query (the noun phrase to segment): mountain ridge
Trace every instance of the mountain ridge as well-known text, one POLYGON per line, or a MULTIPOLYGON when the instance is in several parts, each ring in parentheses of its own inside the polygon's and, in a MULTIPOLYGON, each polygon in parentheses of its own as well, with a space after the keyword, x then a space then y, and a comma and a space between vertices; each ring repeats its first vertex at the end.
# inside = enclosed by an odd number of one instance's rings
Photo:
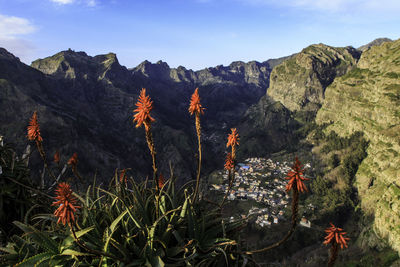
MULTIPOLYGON (((132 111, 141 88, 146 88, 154 103, 153 115, 157 121, 152 126, 161 173, 169 173, 169 161, 173 163, 177 177, 182 177, 182 184, 194 177, 195 170, 196 144, 194 123, 187 110, 191 94, 198 86, 202 103, 206 108, 205 115, 201 117, 203 140, 204 167, 202 175, 206 176, 209 170, 221 169, 223 165, 226 137, 232 127, 237 127, 241 138, 238 160, 252 155, 261 156, 295 147, 304 141, 304 133, 300 132, 316 121, 321 124, 334 122, 327 127, 345 136, 357 130, 364 131, 371 142, 368 154, 378 153, 382 159, 377 162, 369 156, 361 164, 356 176, 363 209, 376 217, 374 228, 399 252, 399 246, 389 233, 395 229, 396 219, 391 219, 387 223, 385 218, 398 215, 399 202, 396 183, 393 178, 397 173, 394 165, 387 166, 383 164, 385 158, 396 157, 400 149, 395 141, 398 124, 398 92, 397 81, 400 76, 397 69, 399 57, 398 41, 377 43, 364 51, 359 51, 351 47, 337 48, 321 44, 311 45, 296 54, 284 58, 259 62, 233 62, 227 66, 218 66, 197 71, 189 70, 183 67, 171 68, 164 62, 153 63, 145 61, 130 69, 120 65, 116 54, 112 53, 90 57, 85 52, 63 51, 52 56, 34 61, 31 68, 4 49, 0 49, 0 123, 0 133, 8 139, 15 140, 21 150, 26 146, 26 126, 33 111, 37 109, 45 147, 50 155, 60 148, 64 160, 77 151, 79 156, 79 169, 86 175, 97 168, 102 181, 107 183, 116 169, 132 167, 135 179, 145 179, 152 172, 143 129, 135 129, 132 120, 132 111), (368 210, 383 192, 381 215, 368 210), (386 101, 387 109, 378 104, 380 100, 386 101), (371 170, 374 165, 382 174, 371 170), (386 148, 378 142, 388 143, 386 148), (392 66, 393 71, 388 70, 386 66, 392 66), (371 118, 375 118, 377 122, 373 124, 371 118), (373 196, 368 196, 369 192, 374 192, 373 196)), ((37 156, 32 162, 41 162, 37 156)))

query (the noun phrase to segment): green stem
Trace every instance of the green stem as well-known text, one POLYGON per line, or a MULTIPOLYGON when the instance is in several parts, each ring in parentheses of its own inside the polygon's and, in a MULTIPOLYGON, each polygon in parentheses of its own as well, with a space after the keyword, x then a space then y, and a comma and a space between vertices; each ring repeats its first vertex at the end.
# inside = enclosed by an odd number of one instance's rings
POLYGON ((197 172, 196 185, 193 198, 192 201, 194 203, 196 202, 199 189, 200 176, 201 168, 202 153, 201 144, 201 134, 200 115, 198 114, 196 114, 196 128, 198 140, 198 168, 197 172))
POLYGON ((48 165, 45 153, 43 147, 42 142, 38 141, 37 139, 36 141, 37 149, 38 149, 40 156, 41 156, 44 163, 44 166, 46 170, 47 170, 49 174, 54 180, 55 181, 56 181, 56 177, 53 174, 48 166, 48 165))
POLYGON ((337 243, 333 242, 335 243, 332 243, 332 245, 330 249, 330 256, 327 266, 329 267, 333 267, 335 263, 338 253, 338 248, 339 248, 337 243))
POLYGON ((51 199, 52 199, 54 198, 49 195, 44 193, 39 190, 36 189, 23 184, 12 178, 6 176, 2 176, 5 177, 7 179, 8 179, 17 184, 23 187, 33 191, 37 193, 47 197, 51 199))
POLYGON ((151 154, 152 158, 153 177, 153 181, 154 181, 156 185, 157 193, 159 190, 157 174, 156 159, 156 154, 155 150, 154 143, 151 131, 151 127, 150 123, 145 122, 145 128, 146 138, 147 144, 151 154))

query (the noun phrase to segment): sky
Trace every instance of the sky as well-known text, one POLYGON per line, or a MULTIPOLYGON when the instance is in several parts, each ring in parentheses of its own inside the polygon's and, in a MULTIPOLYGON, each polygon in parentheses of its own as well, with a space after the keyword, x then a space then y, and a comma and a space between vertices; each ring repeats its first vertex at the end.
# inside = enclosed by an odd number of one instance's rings
POLYGON ((91 56, 112 52, 116 53, 120 63, 129 68, 137 66, 146 59, 154 63, 160 60, 168 63, 170 67, 184 66, 189 69, 197 70, 218 65, 228 65, 234 61, 263 61, 296 53, 311 44, 322 43, 333 46, 349 46, 358 47, 380 37, 400 39, 400 0, 157 0, 0 0, 0 46, 6 49, 28 64, 39 58, 44 58, 70 48, 76 51, 84 51, 91 56))

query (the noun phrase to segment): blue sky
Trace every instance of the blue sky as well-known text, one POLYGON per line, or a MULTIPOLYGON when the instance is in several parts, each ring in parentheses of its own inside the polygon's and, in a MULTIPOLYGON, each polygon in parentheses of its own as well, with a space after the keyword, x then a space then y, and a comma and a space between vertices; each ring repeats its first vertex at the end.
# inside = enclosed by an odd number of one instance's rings
POLYGON ((84 51, 93 56, 110 52, 116 53, 121 64, 130 67, 134 67, 144 60, 155 62, 159 60, 165 61, 172 67, 183 66, 196 70, 221 64, 227 65, 234 61, 241 60, 245 62, 253 60, 262 61, 292 54, 313 43, 323 43, 334 46, 351 46, 358 47, 379 37, 400 38, 400 0, 162 0, 158 1, 146 0, 0 0, 0 47, 4 47, 28 64, 35 59, 50 56, 60 51, 70 48, 76 51, 84 51))

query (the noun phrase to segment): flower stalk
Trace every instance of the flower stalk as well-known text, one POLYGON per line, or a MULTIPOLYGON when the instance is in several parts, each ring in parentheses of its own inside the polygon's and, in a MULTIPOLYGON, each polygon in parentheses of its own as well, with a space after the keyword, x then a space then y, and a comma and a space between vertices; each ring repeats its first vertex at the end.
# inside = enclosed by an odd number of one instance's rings
MULTIPOLYGON (((34 111, 34 112, 29 123, 29 125, 27 128, 28 132, 27 136, 29 141, 35 141, 36 145, 36 146, 43 161, 45 169, 46 169, 51 177, 55 180, 56 180, 56 178, 51 171, 48 166, 48 165, 45 152, 42 144, 43 140, 40 133, 40 126, 38 122, 37 111, 34 111)), ((44 183, 43 179, 42 181, 42 185, 44 183)))
POLYGON ((153 139, 151 131, 151 123, 155 121, 155 119, 151 117, 150 112, 153 108, 153 101, 151 101, 150 97, 146 95, 146 89, 142 87, 138 100, 136 104, 137 108, 133 111, 135 112, 133 122, 136 123, 136 128, 140 127, 143 124, 145 127, 145 131, 146 141, 151 154, 152 160, 153 176, 153 180, 155 184, 156 190, 159 191, 157 172, 156 159, 156 153, 153 139))
POLYGON ((230 193, 233 184, 235 180, 235 168, 236 152, 236 148, 239 144, 239 135, 236 128, 231 128, 231 134, 228 135, 228 139, 226 147, 232 146, 231 147, 231 151, 227 156, 225 164, 225 169, 228 170, 228 188, 220 205, 221 209, 227 197, 230 193))
POLYGON ((205 108, 201 106, 200 99, 198 92, 198 88, 196 88, 191 98, 189 109, 189 112, 191 115, 195 114, 195 123, 196 131, 198 139, 198 166, 197 173, 195 190, 193 196, 192 202, 195 203, 197 199, 199 188, 200 179, 201 167, 202 157, 201 136, 201 131, 200 114, 204 114, 204 110, 205 108))
POLYGON ((75 177, 76 177, 80 180, 81 184, 83 181, 82 177, 79 174, 77 170, 78 158, 78 157, 77 153, 74 153, 69 160, 67 164, 71 166, 72 171, 75 177))

